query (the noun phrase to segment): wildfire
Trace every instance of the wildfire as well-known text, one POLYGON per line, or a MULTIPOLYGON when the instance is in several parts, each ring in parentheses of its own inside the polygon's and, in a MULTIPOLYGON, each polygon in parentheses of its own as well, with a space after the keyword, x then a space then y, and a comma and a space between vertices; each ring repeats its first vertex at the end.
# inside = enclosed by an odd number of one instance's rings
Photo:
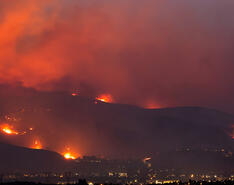
POLYGON ((37 149, 42 149, 42 145, 39 140, 35 140, 32 147, 30 148, 37 149))
POLYGON ((65 153, 64 156, 65 159, 74 159, 72 160, 76 159, 72 154, 68 152, 69 153, 65 153))
POLYGON ((99 95, 96 99, 97 101, 106 102, 104 103, 109 103, 113 102, 113 97, 109 94, 103 94, 99 95))
POLYGON ((77 158, 74 153, 71 152, 69 147, 65 149, 67 150, 63 155, 65 159, 70 160, 72 159, 73 160, 77 158))
POLYGON ((4 134, 11 135, 17 135, 20 133, 16 131, 15 131, 12 126, 10 126, 6 124, 1 126, 1 130, 4 134))

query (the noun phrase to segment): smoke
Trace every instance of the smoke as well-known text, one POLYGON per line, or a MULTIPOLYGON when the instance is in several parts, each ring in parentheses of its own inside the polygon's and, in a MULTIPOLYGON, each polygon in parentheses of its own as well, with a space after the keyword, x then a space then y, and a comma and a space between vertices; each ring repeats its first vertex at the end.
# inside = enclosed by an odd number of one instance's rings
POLYGON ((78 88, 82 95, 95 96, 102 94, 111 94, 116 102, 158 107, 192 105, 212 107, 227 111, 233 112, 234 104, 232 96, 234 91, 232 74, 234 66, 233 59, 233 51, 234 27, 232 23, 234 16, 233 10, 234 2, 213 0, 190 2, 183 0, 174 2, 168 1, 128 1, 120 0, 115 2, 106 0, 97 1, 93 0, 69 0, 34 1, 28 0, 0 1, 0 83, 14 83, 19 82, 26 87, 30 87, 40 90, 60 90, 71 91, 78 88))

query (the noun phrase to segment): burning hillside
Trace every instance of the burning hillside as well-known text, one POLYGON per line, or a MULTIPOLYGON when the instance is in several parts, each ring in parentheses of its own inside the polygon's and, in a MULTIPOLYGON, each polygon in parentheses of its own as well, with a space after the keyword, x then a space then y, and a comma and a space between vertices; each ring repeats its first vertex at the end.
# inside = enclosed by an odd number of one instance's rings
POLYGON ((96 98, 97 101, 99 101, 107 103, 113 103, 114 102, 113 97, 109 94, 102 94, 97 97, 96 98))
POLYGON ((1 130, 4 134, 13 135, 17 135, 20 133, 16 131, 15 131, 12 126, 9 126, 8 124, 4 124, 0 126, 1 130))
MULTIPOLYGON (((35 149, 46 149, 58 152, 66 158, 73 159, 88 154, 92 155, 117 156, 123 157, 122 153, 124 152, 126 156, 138 155, 139 156, 158 151, 165 151, 182 146, 188 146, 192 145, 196 147, 203 145, 220 147, 220 143, 228 148, 233 147, 233 141, 229 135, 231 126, 234 120, 233 116, 218 111, 200 108, 186 108, 164 109, 148 110, 137 107, 126 105, 107 103, 101 103, 95 104, 95 101, 102 101, 81 96, 71 96, 71 94, 58 92, 39 92, 35 91, 27 96, 17 97, 17 99, 11 98, 14 96, 4 97, 5 103, 3 102, 0 107, 2 111, 0 118, 2 123, 0 129, 1 129, 0 140, 6 142, 17 145, 35 149), (182 133, 186 128, 186 134, 182 133)), ((107 97, 99 95, 101 99, 107 97)))

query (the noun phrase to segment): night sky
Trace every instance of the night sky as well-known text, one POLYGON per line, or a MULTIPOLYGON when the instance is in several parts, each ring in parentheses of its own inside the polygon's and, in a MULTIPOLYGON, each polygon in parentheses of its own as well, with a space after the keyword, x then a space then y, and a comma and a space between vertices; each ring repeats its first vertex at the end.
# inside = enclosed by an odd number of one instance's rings
POLYGON ((182 0, 173 1, 167 0, 136 0, 132 1, 124 0, 113 1, 107 0, 52 0, 48 1, 16 0, 0 1, 0 82, 6 84, 20 83, 25 87, 35 88, 40 91, 65 91, 70 92, 79 91, 82 96, 95 97, 101 94, 111 94, 115 103, 131 104, 151 108, 183 106, 196 106, 209 107, 232 113, 234 113, 234 80, 233 76, 234 64, 233 46, 234 40, 234 1, 222 0, 198 0, 194 1, 182 0))

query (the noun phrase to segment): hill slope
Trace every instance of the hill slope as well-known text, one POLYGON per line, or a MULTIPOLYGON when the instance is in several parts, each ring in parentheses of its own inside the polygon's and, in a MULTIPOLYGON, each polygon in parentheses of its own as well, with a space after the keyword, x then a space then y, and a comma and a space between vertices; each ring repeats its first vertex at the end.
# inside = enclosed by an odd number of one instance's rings
POLYGON ((67 162, 63 159, 63 157, 58 154, 54 152, 43 150, 35 150, 16 146, 0 143, 0 172, 5 172, 3 173, 15 171, 16 172, 20 171, 31 172, 35 171, 36 172, 41 172, 58 171, 65 170, 63 169, 67 166, 67 162))
POLYGON ((1 94, 0 101, 1 118, 4 122, 4 116, 11 113, 16 117, 20 118, 17 123, 11 123, 23 127, 34 127, 36 130, 29 135, 23 136, 19 139, 15 140, 4 137, 0 139, 16 144, 22 144, 27 143, 33 134, 39 135, 43 140, 43 145, 51 150, 58 151, 68 145, 70 146, 81 154, 98 154, 116 157, 124 157, 141 156, 153 153, 170 151, 185 147, 197 148, 202 147, 225 148, 233 151, 233 140, 230 135, 232 134, 232 126, 234 122, 234 116, 229 114, 210 109, 197 107, 185 107, 149 110, 133 106, 116 104, 108 104, 100 102, 95 103, 93 99, 78 96, 74 97, 69 94, 61 92, 38 92, 33 90, 25 92, 20 97, 13 94, 1 94))

